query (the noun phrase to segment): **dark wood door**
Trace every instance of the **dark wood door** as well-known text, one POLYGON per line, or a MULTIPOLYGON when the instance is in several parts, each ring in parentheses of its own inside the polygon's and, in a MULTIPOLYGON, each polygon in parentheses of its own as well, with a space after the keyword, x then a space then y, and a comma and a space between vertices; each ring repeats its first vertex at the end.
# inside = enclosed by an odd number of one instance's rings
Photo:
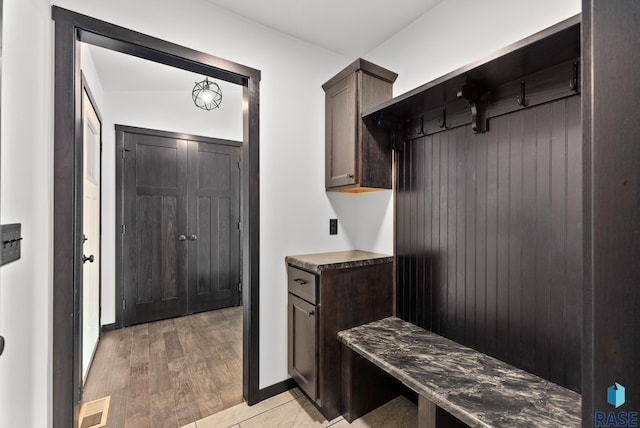
POLYGON ((239 147, 216 139, 207 142, 188 140, 186 136, 157 131, 141 130, 137 132, 123 131, 124 152, 123 167, 123 309, 125 326, 240 304, 239 147))
POLYGON ((188 208, 189 212, 188 224, 189 254, 189 306, 192 313, 240 304, 240 257, 239 202, 239 148, 237 147, 190 141, 188 154, 189 176, 188 208))
POLYGON ((128 325, 177 316, 187 312, 187 241, 180 240, 179 236, 187 231, 187 141, 152 135, 124 133, 123 186, 123 238, 124 324, 128 325))

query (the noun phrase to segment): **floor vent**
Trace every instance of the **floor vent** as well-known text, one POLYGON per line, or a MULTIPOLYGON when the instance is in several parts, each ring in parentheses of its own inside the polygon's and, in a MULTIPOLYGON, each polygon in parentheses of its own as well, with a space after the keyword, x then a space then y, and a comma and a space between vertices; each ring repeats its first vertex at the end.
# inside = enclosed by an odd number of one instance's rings
POLYGON ((81 404, 78 419, 78 428, 98 428, 103 427, 106 425, 110 401, 110 396, 106 396, 92 401, 81 404))

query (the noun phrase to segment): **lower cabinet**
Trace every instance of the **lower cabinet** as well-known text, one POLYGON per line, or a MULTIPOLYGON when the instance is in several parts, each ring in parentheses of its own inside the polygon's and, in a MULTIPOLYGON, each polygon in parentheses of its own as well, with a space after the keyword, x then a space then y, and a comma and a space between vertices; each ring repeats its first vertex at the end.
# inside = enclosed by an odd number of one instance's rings
POLYGON ((310 272, 310 267, 306 265, 301 268, 292 264, 289 257, 287 266, 289 287, 288 302, 288 370, 291 377, 296 381, 300 388, 316 405, 328 420, 342 414, 341 348, 336 336, 338 331, 366 323, 393 315, 393 289, 392 262, 390 256, 388 261, 374 264, 356 265, 346 262, 347 267, 333 267, 329 269, 310 272))
POLYGON ((314 402, 318 397, 317 383, 318 373, 316 321, 315 306, 290 293, 289 292, 288 301, 288 372, 301 388, 314 402))

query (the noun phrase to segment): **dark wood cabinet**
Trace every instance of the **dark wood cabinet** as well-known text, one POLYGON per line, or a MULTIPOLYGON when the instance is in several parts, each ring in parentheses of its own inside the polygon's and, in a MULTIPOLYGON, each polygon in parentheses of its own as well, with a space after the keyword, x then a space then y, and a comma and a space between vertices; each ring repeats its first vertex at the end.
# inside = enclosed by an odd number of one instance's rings
POLYGON ((361 117, 363 111, 390 99, 392 95, 392 86, 397 74, 359 58, 323 85, 325 92, 325 185, 328 191, 359 192, 378 189, 392 189, 392 152, 388 134, 371 123, 364 122, 361 117))
POLYGON ((340 252, 286 257, 289 289, 288 320, 288 372, 309 398, 315 403, 328 420, 341 414, 342 393, 341 388, 341 348, 336 336, 339 331, 393 315, 393 284, 392 257, 359 251, 340 252))
POLYGON ((298 297, 293 294, 289 293, 288 300, 288 372, 297 383, 302 390, 314 401, 318 399, 317 382, 317 374, 318 370, 317 357, 317 346, 315 306, 298 297))

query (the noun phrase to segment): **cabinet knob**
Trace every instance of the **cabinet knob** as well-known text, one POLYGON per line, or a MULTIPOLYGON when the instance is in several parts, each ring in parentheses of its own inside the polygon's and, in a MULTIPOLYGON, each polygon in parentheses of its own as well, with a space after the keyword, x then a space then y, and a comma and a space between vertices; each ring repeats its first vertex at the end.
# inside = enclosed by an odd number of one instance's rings
POLYGON ((352 179, 356 176, 352 173, 348 173, 347 175, 347 179, 348 178, 352 179))
POLYGON ((198 239, 197 235, 193 234, 191 235, 190 235, 188 239, 194 241, 198 239))
POLYGON ((309 312, 308 313, 308 317, 310 317, 314 315, 315 313, 315 311, 313 310, 309 312))
POLYGON ((181 241, 185 241, 187 239, 185 235, 182 234, 178 236, 178 240, 181 241))

